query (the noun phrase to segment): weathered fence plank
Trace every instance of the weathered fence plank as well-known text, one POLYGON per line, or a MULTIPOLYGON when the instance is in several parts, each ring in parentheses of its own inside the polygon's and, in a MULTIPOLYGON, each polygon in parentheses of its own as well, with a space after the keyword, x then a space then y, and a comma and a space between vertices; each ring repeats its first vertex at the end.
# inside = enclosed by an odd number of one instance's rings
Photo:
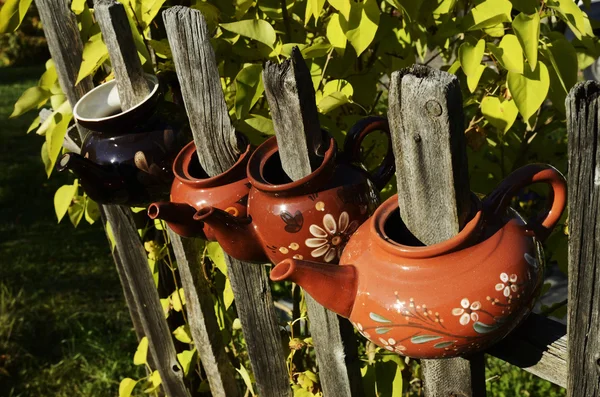
MULTIPOLYGON (((462 109, 462 99, 458 79, 450 74, 415 64, 412 68, 392 73, 390 88, 388 117, 393 138, 393 146, 396 163, 396 178, 398 186, 398 199, 401 216, 408 229, 424 244, 429 245, 443 241, 455 236, 463 225, 470 209, 470 194, 462 109)), ((454 395, 461 396, 485 396, 485 375, 482 371, 483 359, 481 354, 468 359, 458 358, 439 360, 422 360, 425 395, 433 397, 454 395)))
POLYGON ((115 76, 122 110, 127 110, 135 106, 145 99, 150 93, 134 41, 125 9, 122 4, 114 0, 96 0, 94 4, 94 14, 102 32, 103 39, 109 51, 112 68, 115 76))
MULTIPOLYGON (((314 91, 309 70, 298 48, 294 47, 291 58, 280 64, 267 61, 263 74, 265 91, 270 107, 278 144, 279 153, 283 169, 292 180, 298 180, 310 174, 322 161, 324 157, 317 155, 322 142, 322 132, 319 123, 314 91)), ((363 394, 356 339, 349 321, 326 309, 315 301, 310 295, 306 294, 306 298, 311 333, 314 343, 321 385, 325 396, 358 396, 363 394)))
POLYGON ((600 397, 600 238, 600 222, 598 218, 600 213, 600 126, 599 122, 600 100, 600 83, 589 81, 578 84, 572 88, 566 100, 568 137, 569 179, 568 193, 569 261, 568 326, 569 339, 568 350, 568 378, 567 395, 575 397, 583 396, 590 397, 600 397))
MULTIPOLYGON (((163 17, 175 64, 182 90, 182 94, 197 147, 199 161, 208 175, 213 176, 225 171, 234 164, 239 153, 237 142, 228 114, 222 91, 214 53, 204 18, 199 11, 180 6, 176 6, 164 11, 163 17)), ((291 394, 287 370, 280 335, 265 267, 238 261, 225 255, 229 277, 234 294, 237 309, 246 341, 250 360, 260 396, 285 396, 291 394)))

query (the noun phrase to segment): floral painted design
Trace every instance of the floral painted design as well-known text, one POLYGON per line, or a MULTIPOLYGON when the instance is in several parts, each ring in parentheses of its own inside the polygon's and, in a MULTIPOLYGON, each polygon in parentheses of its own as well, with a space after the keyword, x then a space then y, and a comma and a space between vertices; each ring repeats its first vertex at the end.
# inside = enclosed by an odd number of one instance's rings
POLYGON ((407 349, 404 345, 398 343, 392 338, 385 339, 380 337, 379 340, 384 347, 386 349, 400 354, 407 349))
POLYGON ((451 313, 455 316, 461 316, 459 321, 462 326, 467 325, 470 321, 477 322, 479 319, 479 315, 476 311, 481 309, 481 303, 478 301, 476 301, 471 304, 467 298, 463 298, 461 301, 461 308, 454 308, 451 313))
POLYGON ((312 258, 318 258, 322 257, 325 262, 329 262, 339 259, 344 248, 350 237, 358 227, 359 223, 355 220, 350 222, 348 213, 344 211, 341 214, 337 223, 331 214, 326 214, 323 218, 323 227, 313 224, 309 228, 310 234, 315 237, 306 239, 305 243, 307 247, 314 248, 311 253, 312 258))
POLYGON ((500 279, 503 283, 497 283, 495 287, 496 291, 503 291, 503 295, 506 297, 510 297, 512 292, 518 292, 517 278, 518 279, 517 275, 513 274, 509 275, 506 273, 500 273, 500 279))
POLYGON ((280 213, 281 220, 282 219, 286 225, 284 230, 289 233, 295 233, 299 232, 302 228, 304 220, 302 213, 298 209, 293 215, 285 210, 280 213))

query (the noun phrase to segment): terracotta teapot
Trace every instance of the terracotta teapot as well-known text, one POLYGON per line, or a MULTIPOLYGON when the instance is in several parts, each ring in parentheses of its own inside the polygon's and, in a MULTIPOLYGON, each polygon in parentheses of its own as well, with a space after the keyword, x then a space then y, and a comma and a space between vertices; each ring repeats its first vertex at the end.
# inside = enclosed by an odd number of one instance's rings
POLYGON ((482 202, 473 194, 471 219, 454 238, 428 246, 419 245, 401 221, 396 196, 390 198, 377 209, 372 218, 361 226, 348 242, 338 266, 287 258, 272 269, 270 276, 273 281, 290 280, 300 285, 323 306, 349 319, 363 336, 385 349, 414 358, 435 358, 459 356, 484 349, 505 336, 529 314, 541 285, 544 271, 544 260, 541 243, 560 219, 566 200, 566 183, 562 175, 552 166, 533 164, 519 169, 509 176, 482 202), (537 182, 545 182, 551 186, 550 209, 538 219, 527 222, 508 204, 521 187, 537 182))
POLYGON ((379 189, 383 188, 394 172, 394 160, 390 142, 387 154, 379 167, 372 174, 353 164, 359 161, 360 144, 369 133, 380 130, 389 135, 388 119, 380 117, 369 117, 356 124, 346 136, 344 152, 339 153, 334 138, 325 140, 328 144, 321 164, 309 175, 297 181, 291 181, 284 172, 279 157, 276 137, 270 138, 257 148, 250 158, 247 167, 247 176, 252 186, 248 198, 248 217, 235 217, 222 210, 208 206, 201 208, 194 217, 207 223, 212 229, 223 250, 235 258, 246 261, 261 263, 268 261, 276 263, 286 258, 306 258, 329 263, 337 263, 344 246, 352 234, 372 213, 379 203, 379 189))
POLYGON ((115 79, 95 88, 82 97, 73 108, 73 114, 78 124, 90 130, 83 142, 80 154, 70 153, 65 154, 57 161, 57 171, 69 169, 79 177, 82 187, 93 200, 105 204, 141 205, 162 198, 167 198, 173 177, 171 170, 173 160, 179 151, 191 138, 188 132, 186 116, 181 107, 163 100, 158 79, 152 75, 145 75, 151 91, 146 99, 136 106, 124 112, 121 109, 115 79))
POLYGON ((209 178, 199 162, 194 142, 191 142, 180 151, 173 164, 173 172, 175 176, 171 189, 171 201, 157 202, 150 205, 148 209, 148 214, 151 219, 161 219, 166 221, 173 231, 184 237, 197 237, 212 241, 216 240, 211 228, 203 222, 192 218, 198 209, 210 205, 225 211, 234 217, 239 216, 244 218, 247 214, 247 203, 250 186, 251 186, 246 176, 246 166, 251 154, 251 146, 247 145, 245 152, 241 154, 236 163, 225 172, 214 177, 209 178))

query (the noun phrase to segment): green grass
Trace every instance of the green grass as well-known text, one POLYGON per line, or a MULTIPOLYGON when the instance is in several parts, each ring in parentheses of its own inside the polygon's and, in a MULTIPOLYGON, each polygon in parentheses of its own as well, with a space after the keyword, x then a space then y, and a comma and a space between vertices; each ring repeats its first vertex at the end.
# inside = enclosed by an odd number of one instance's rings
POLYGON ((35 111, 16 119, 8 119, 14 103, 24 90, 36 83, 43 70, 38 68, 0 69, 0 396, 117 396, 120 378, 143 376, 141 368, 133 366, 132 359, 137 343, 105 236, 99 223, 91 226, 83 220, 76 230, 66 219, 58 225, 53 207, 53 194, 60 185, 72 182, 72 176, 60 174, 47 179, 39 153, 44 138, 25 131, 35 116, 35 111))

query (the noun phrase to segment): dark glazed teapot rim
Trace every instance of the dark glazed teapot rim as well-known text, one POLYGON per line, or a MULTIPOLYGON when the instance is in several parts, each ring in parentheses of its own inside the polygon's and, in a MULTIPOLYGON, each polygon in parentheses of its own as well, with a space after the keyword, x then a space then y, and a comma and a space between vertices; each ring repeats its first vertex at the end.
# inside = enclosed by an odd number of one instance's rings
POLYGON ((80 98, 73 108, 73 115, 79 124, 93 131, 109 131, 117 126, 123 126, 147 114, 156 104, 157 99, 160 86, 157 77, 151 74, 144 74, 151 91, 145 99, 135 106, 122 112, 116 84, 116 80, 111 80, 96 87, 80 98))
MULTIPOLYGON (((324 154, 321 164, 313 171, 308 175, 298 180, 284 183, 271 183, 265 176, 265 169, 268 161, 274 158, 279 152, 275 135, 261 144, 254 152, 248 161, 247 170, 247 176, 252 186, 261 191, 276 194, 306 194, 310 193, 317 188, 323 186, 333 173, 337 151, 337 144, 334 138, 329 137, 329 144, 327 149, 324 154)), ((279 160, 277 166, 281 168, 281 163, 279 160)))
MULTIPOLYGON (((379 206, 373 215, 373 219, 368 230, 374 236, 374 240, 385 250, 399 257, 412 258, 430 258, 440 256, 457 250, 463 248, 479 236, 484 226, 484 221, 483 210, 481 201, 475 194, 471 194, 472 205, 471 210, 472 215, 470 219, 459 233, 450 239, 434 244, 428 246, 418 245, 408 245, 402 244, 391 238, 385 231, 388 226, 388 222, 393 215, 399 212, 399 207, 397 194, 395 194, 379 206)), ((401 224, 396 227, 406 227, 401 224)))
POLYGON ((177 180, 187 185, 197 188, 208 188, 220 186, 238 181, 245 178, 245 171, 248 160, 252 152, 252 146, 248 144, 244 152, 240 154, 236 162, 226 171, 213 177, 209 177, 204 171, 199 164, 202 173, 204 177, 193 176, 190 172, 190 166, 193 160, 198 163, 196 149, 194 141, 187 144, 178 154, 173 163, 173 172, 177 180))

